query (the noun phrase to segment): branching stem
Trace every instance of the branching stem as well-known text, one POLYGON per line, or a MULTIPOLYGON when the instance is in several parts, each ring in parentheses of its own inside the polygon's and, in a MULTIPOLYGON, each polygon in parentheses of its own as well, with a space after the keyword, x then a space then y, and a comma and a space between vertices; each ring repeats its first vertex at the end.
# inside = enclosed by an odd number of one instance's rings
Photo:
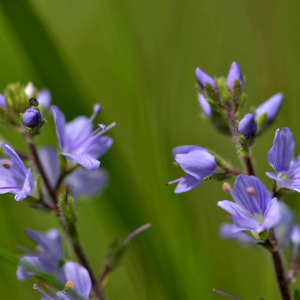
MULTIPOLYGON (((96 278, 90 265, 85 255, 81 245, 78 239, 76 240, 72 239, 68 233, 65 222, 60 212, 57 199, 58 199, 58 192, 56 188, 52 188, 39 158, 33 138, 26 132, 24 132, 23 136, 31 154, 33 160, 38 171, 41 176, 50 196, 56 211, 58 218, 60 224, 62 228, 78 259, 82 266, 86 268, 90 276, 92 284, 92 295, 93 299, 98 300, 105 300, 101 285, 96 278)), ((57 186, 59 188, 61 181, 57 186)))

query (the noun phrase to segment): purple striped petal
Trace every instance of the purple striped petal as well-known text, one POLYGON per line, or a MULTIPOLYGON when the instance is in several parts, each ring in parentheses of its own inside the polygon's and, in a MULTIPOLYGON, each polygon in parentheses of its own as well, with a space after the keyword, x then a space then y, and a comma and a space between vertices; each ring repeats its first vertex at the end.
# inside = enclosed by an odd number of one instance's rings
POLYGON ((67 283, 69 281, 74 282, 74 285, 69 289, 73 289, 80 294, 85 297, 88 298, 90 293, 91 287, 91 280, 88 271, 83 267, 79 264, 75 262, 67 262, 60 268, 57 275, 57 279, 63 283, 67 283))
POLYGON ((18 155, 8 144, 5 143, 1 144, 1 145, 3 152, 9 156, 11 156, 10 157, 12 161, 12 168, 14 168, 20 176, 21 177, 25 178, 27 174, 27 170, 24 164, 18 155))
POLYGON ((194 177, 190 175, 187 175, 178 183, 175 189, 175 193, 182 193, 190 190, 198 185, 203 181, 201 180, 199 180, 194 177))
POLYGON ((258 222, 251 216, 248 215, 239 205, 235 203, 230 201, 225 200, 223 201, 219 201, 217 205, 223 209, 231 214, 233 219, 233 222, 237 225, 235 229, 237 231, 249 230, 253 230, 256 231, 259 226, 258 222))
POLYGON ((206 149, 199 146, 190 145, 186 145, 184 146, 180 146, 173 148, 172 153, 174 160, 177 154, 186 154, 190 152, 199 150, 207 152, 207 150, 206 149))
POLYGON ((91 197, 99 194, 107 187, 109 179, 108 173, 103 169, 98 169, 93 172, 91 172, 83 167, 79 167, 69 175, 66 178, 64 182, 65 185, 71 185, 75 187, 72 190, 72 195, 74 199, 83 196, 87 196, 91 197))
POLYGON ((32 191, 34 187, 34 182, 31 171, 31 168, 29 168, 27 172, 23 187, 21 191, 17 195, 16 193, 15 200, 17 201, 21 201, 25 199, 32 191))
POLYGON ((280 221, 281 217, 279 204, 277 198, 273 198, 271 201, 270 205, 267 212, 266 213, 265 218, 261 226, 260 226, 257 231, 260 233, 267 229, 275 227, 280 221))
MULTIPOLYGON (((109 150, 113 143, 113 139, 111 137, 105 136, 102 136, 98 137, 94 137, 90 138, 87 142, 83 144, 84 150, 84 154, 89 157, 96 159, 100 158, 102 156, 109 150)), ((80 149, 79 152, 80 154, 80 149)))
POLYGON ((87 169, 91 171, 94 171, 99 167, 100 163, 98 160, 91 158, 85 155, 83 155, 71 154, 62 152, 63 155, 69 159, 76 161, 78 163, 87 169))
POLYGON ((54 106, 51 106, 53 117, 55 124, 57 138, 61 149, 63 150, 65 146, 65 118, 64 114, 60 111, 58 107, 54 106))
POLYGON ((17 274, 17 279, 20 281, 24 281, 33 276, 37 273, 35 272, 40 272, 52 274, 55 272, 57 266, 55 264, 49 257, 41 257, 25 256, 23 257, 22 257, 18 265, 17 274))
POLYGON ((211 154, 206 151, 198 150, 194 151, 193 151, 186 154, 177 154, 175 158, 176 162, 178 162, 180 166, 186 173, 191 175, 197 179, 200 180, 209 175, 213 174, 217 166, 217 165, 214 158, 211 154))
POLYGON ((39 91, 39 95, 38 95, 37 99, 39 103, 42 107, 43 112, 45 115, 49 111, 52 99, 51 92, 47 89, 43 89, 39 91))
POLYGON ((257 214, 264 216, 267 209, 270 203, 271 197, 268 191, 261 181, 257 178, 253 176, 239 175, 237 177, 232 190, 231 195, 236 203, 240 205, 243 209, 252 215, 257 214), (251 195, 247 190, 247 188, 253 188, 256 198, 251 195))

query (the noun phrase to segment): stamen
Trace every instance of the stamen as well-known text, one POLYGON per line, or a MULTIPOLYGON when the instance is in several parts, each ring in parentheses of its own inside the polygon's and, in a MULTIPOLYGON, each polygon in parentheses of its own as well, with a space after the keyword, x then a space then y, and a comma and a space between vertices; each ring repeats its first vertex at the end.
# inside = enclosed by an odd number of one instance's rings
POLYGON ((249 195, 255 198, 257 198, 256 194, 255 193, 255 189, 253 187, 249 187, 246 189, 249 195))
POLYGON ((228 297, 235 300, 239 300, 239 299, 230 295, 223 292, 219 291, 215 289, 213 289, 213 292, 215 292, 228 297))
POLYGON ((180 181, 184 179, 186 176, 184 176, 180 178, 169 182, 165 184, 168 186, 175 183, 180 181))
POLYGON ((48 299, 51 300, 55 300, 47 294, 39 288, 38 288, 36 284, 35 284, 32 286, 34 287, 32 288, 37 290, 42 294, 48 299))
POLYGON ((4 168, 6 169, 10 169, 11 167, 11 165, 6 161, 2 161, 1 163, 4 168))
POLYGON ((72 149, 76 149, 89 139, 93 137, 98 137, 116 125, 116 122, 113 122, 113 123, 106 127, 106 126, 102 124, 98 124, 99 128, 94 131, 90 134, 84 139, 74 146, 73 145, 72 149))
POLYGON ((70 281, 68 281, 65 286, 64 289, 65 290, 67 290, 68 289, 74 285, 74 282, 70 281))
POLYGON ((122 244, 124 244, 128 242, 134 237, 143 231, 147 229, 153 225, 149 223, 147 224, 146 224, 140 227, 127 236, 122 242, 122 244))
POLYGON ((95 105, 94 103, 93 110, 94 114, 97 115, 101 113, 101 105, 97 103, 95 105))
MULTIPOLYGON (((97 103, 98 104, 94 104, 93 109, 93 113, 86 123, 85 126, 83 126, 78 135, 79 137, 82 133, 86 128, 89 124, 91 124, 97 115, 100 114, 101 110, 101 105, 97 103)), ((71 148, 76 148, 74 147, 73 147, 71 148)))

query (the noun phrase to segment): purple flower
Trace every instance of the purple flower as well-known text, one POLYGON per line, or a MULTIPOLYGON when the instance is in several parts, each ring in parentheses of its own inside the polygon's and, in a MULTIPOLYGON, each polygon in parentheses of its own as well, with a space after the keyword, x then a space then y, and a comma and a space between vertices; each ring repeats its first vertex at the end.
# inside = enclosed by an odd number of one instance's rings
POLYGON ((254 136, 257 130, 257 125, 254 118, 252 114, 246 114, 240 122, 238 126, 238 130, 239 134, 243 135, 246 139, 249 139, 254 136))
POLYGON ((250 231, 254 236, 258 238, 258 234, 277 225, 280 221, 280 211, 277 198, 272 199, 268 191, 259 179, 253 176, 239 175, 235 181, 231 195, 236 203, 226 200, 218 202, 218 206, 229 212, 232 216, 233 222, 236 226, 236 231, 250 231))
POLYGON ((27 170, 24 164, 16 152, 7 144, 3 143, 1 146, 4 153, 11 157, 8 159, 4 159, 0 160, 1 163, 0 168, 0 194, 10 193, 15 194, 15 200, 20 201, 24 200, 30 194, 34 193, 34 182, 31 171, 31 167, 27 170))
POLYGON ((78 117, 69 123, 65 123, 65 115, 55 106, 51 107, 56 128, 56 135, 63 155, 70 160, 75 161, 90 171, 94 171, 99 167, 100 163, 97 159, 106 153, 111 146, 113 141, 110 137, 104 136, 99 136, 116 124, 113 124, 105 130, 100 124, 99 128, 92 132, 92 122, 96 115, 94 112, 90 119, 83 116, 78 117))
POLYGON ((299 224, 295 224, 292 229, 291 233, 290 234, 290 238, 294 246, 293 248, 292 255, 292 259, 297 261, 298 252, 300 244, 300 228, 299 224))
POLYGON ((207 150, 201 147, 197 146, 180 146, 173 149, 173 156, 175 160, 179 165, 183 171, 189 174, 166 184, 169 185, 174 183, 179 182, 175 189, 175 193, 180 193, 188 191, 193 188, 200 184, 205 177, 213 174, 217 167, 214 156, 210 154, 207 150))
POLYGON ((295 223, 295 214, 292 209, 287 206, 286 204, 281 201, 279 204, 281 218, 279 223, 276 225, 275 230, 275 234, 277 238, 280 245, 284 247, 288 248, 290 244, 290 238, 293 227, 295 223))
MULTIPOLYGON (((57 279, 62 283, 73 282, 74 284, 70 289, 70 290, 74 290, 76 292, 82 297, 85 299, 89 299, 89 296, 91 288, 91 280, 88 271, 83 267, 79 264, 75 262, 67 262, 60 268, 57 275, 57 279)), ((63 295, 67 298, 59 298, 61 299, 72 300, 76 300, 78 299, 68 294, 68 293, 64 291, 62 292, 57 293, 57 295, 62 297, 63 295)))
POLYGON ((36 127, 41 123, 42 119, 40 112, 38 109, 27 109, 23 115, 23 123, 26 127, 30 127, 32 128, 36 127))
POLYGON ((237 228, 235 224, 229 223, 224 223, 220 226, 219 230, 219 234, 221 238, 230 240, 237 241, 244 243, 255 243, 258 241, 256 240, 247 234, 240 231, 237 231, 237 228))
POLYGON ((273 96, 263 103, 256 109, 254 114, 256 119, 261 115, 265 113, 267 114, 267 125, 271 124, 274 119, 276 116, 281 106, 283 99, 283 94, 281 93, 280 93, 273 95, 273 96))
POLYGON ((265 174, 270 178, 276 180, 282 187, 299 192, 300 192, 300 156, 294 158, 294 153, 295 143, 293 135, 289 128, 283 128, 281 131, 277 129, 273 143, 272 147, 267 154, 267 160, 270 166, 275 170, 276 174, 268 172, 265 174))
POLYGON ((63 258, 62 245, 61 237, 58 231, 53 229, 48 231, 47 233, 40 233, 33 230, 26 229, 25 233, 29 238, 37 244, 37 251, 29 253, 22 257, 18 265, 17 274, 17 279, 21 281, 25 281, 30 277, 35 275, 34 270, 35 269, 40 272, 48 273, 53 275, 57 272, 60 259, 63 258))
POLYGON ((197 94, 199 104, 204 114, 209 118, 213 117, 212 116, 211 106, 209 104, 205 98, 202 94, 198 92, 198 96, 197 94))
POLYGON ((243 77, 239 67, 237 63, 235 62, 233 62, 230 68, 227 79, 227 83, 228 87, 232 90, 234 89, 234 82, 236 78, 240 83, 240 84, 243 88, 243 77))
POLYGON ((34 284, 33 288, 39 291, 46 299, 53 300, 85 300, 89 299, 89 295, 91 290, 91 280, 88 271, 83 267, 79 264, 75 262, 66 262, 59 270, 56 279, 62 283, 66 284, 64 290, 57 292, 55 296, 50 296, 40 289, 34 284))
MULTIPOLYGON (((75 201, 82 196, 91 197, 99 194, 107 187, 109 179, 107 172, 103 169, 98 169, 93 172, 91 172, 82 167, 78 167, 71 173, 66 177, 62 184, 65 186, 73 186, 72 195, 75 201)), ((55 148, 51 147, 43 147, 38 150, 39 157, 50 183, 51 187, 55 187, 60 175, 59 163, 58 154, 55 148)), ((49 205, 53 205, 47 193, 47 189, 43 187, 43 192, 45 196, 46 200, 49 205)))
POLYGON ((45 89, 41 89, 39 92, 37 99, 39 103, 39 105, 43 114, 47 114, 50 108, 51 102, 52 101, 51 92, 47 89, 43 88, 45 89))
POLYGON ((214 79, 209 76, 209 75, 204 72, 199 68, 197 68, 195 74, 196 72, 197 81, 198 79, 199 87, 203 90, 205 90, 205 83, 207 82, 213 86, 213 88, 217 87, 215 85, 214 79))

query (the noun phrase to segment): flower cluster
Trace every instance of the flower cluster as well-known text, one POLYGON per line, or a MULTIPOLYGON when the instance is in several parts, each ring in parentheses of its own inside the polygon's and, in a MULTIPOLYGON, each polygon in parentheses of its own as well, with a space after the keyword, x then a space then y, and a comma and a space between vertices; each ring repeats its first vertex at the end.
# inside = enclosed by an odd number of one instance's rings
POLYGON ((90 199, 102 192, 108 185, 108 172, 101 168, 99 159, 109 150, 113 143, 113 138, 103 135, 117 123, 112 123, 107 126, 99 123, 95 130, 93 123, 101 112, 101 104, 95 104, 90 118, 80 116, 67 123, 63 112, 56 106, 51 106, 51 94, 49 90, 43 89, 38 91, 30 81, 25 87, 19 83, 8 85, 4 93, 0 95, 0 121, 21 134, 28 148, 28 153, 24 151, 18 152, 6 143, 1 143, 0 176, 0 194, 13 194, 16 201, 24 201, 34 208, 49 212, 56 217, 78 261, 70 261, 64 254, 60 232, 56 228, 44 233, 26 229, 25 233, 37 246, 34 251, 22 247, 25 253, 21 255, 17 270, 17 280, 24 281, 33 276, 43 280, 39 283, 47 290, 45 291, 34 284, 34 289, 39 290, 46 299, 87 300, 92 295, 95 300, 104 300, 103 283, 108 274, 118 265, 128 243, 135 235, 148 228, 150 224, 145 225, 137 229, 122 241, 115 240, 113 244, 109 245, 107 252, 104 256, 102 274, 100 278, 96 277, 83 251, 76 226, 77 220, 75 205, 79 199, 90 199), (46 145, 38 148, 36 144, 36 138, 41 134, 47 118, 51 118, 51 113, 54 121, 58 147, 46 145))
MULTIPOLYGON (((235 181, 233 187, 228 182, 224 182, 222 186, 224 192, 231 195, 233 201, 223 200, 216 204, 228 213, 232 222, 227 222, 221 225, 219 232, 222 238, 238 241, 246 245, 261 245, 270 252, 276 266, 277 278, 281 278, 279 285, 283 299, 290 299, 290 283, 297 273, 298 255, 300 240, 300 227, 296 222, 295 213, 281 200, 292 192, 300 192, 300 157, 295 157, 294 153, 295 143, 293 135, 289 128, 277 129, 272 147, 266 155, 267 161, 276 173, 266 172, 267 176, 274 181, 271 193, 257 176, 256 178, 250 151, 257 138, 262 135, 275 119, 283 100, 283 94, 279 93, 273 96, 250 113, 238 120, 242 106, 245 100, 244 80, 238 64, 234 62, 231 66, 227 77, 213 78, 198 68, 196 70, 198 101, 205 116, 220 131, 231 137, 235 143, 240 157, 245 167, 243 171, 236 170, 228 163, 214 152, 198 146, 181 146, 173 149, 174 164, 188 174, 167 184, 178 182, 175 193, 187 192, 204 181, 210 181, 214 179, 225 180, 234 177, 235 181), (279 247, 283 247, 291 251, 288 274, 284 274, 284 266, 280 256, 279 247)), ((214 291, 232 298, 237 299, 229 295, 214 289, 214 291)))

